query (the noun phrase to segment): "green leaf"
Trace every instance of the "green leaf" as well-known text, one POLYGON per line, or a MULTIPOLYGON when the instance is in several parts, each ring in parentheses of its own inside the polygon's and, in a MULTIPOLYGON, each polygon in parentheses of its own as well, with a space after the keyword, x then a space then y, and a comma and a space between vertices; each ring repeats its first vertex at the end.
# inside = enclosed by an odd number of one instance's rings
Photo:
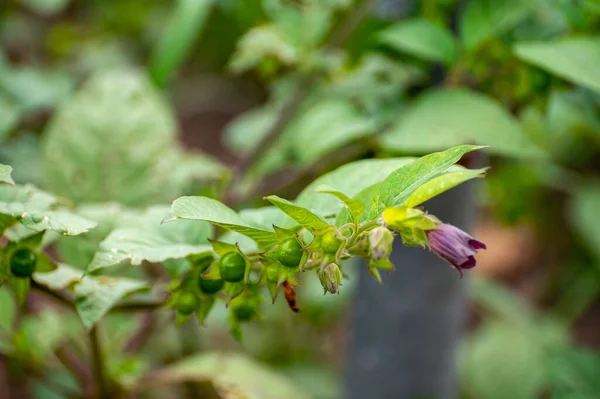
POLYGON ((310 230, 326 228, 330 225, 323 220, 320 216, 301 206, 294 204, 289 201, 272 194, 271 196, 266 197, 267 200, 280 209, 305 228, 310 230))
POLYGON ((95 278, 86 275, 75 287, 75 303, 77 312, 79 315, 85 328, 90 328, 99 320, 120 300, 132 293, 149 288, 145 282, 124 278, 118 278, 103 276, 95 278))
POLYGON ((0 164, 0 182, 5 183, 14 184, 14 182, 11 176, 12 171, 12 167, 7 165, 0 164))
POLYGON ((58 200, 54 197, 29 185, 21 186, 0 185, 0 214, 9 215, 20 220, 23 225, 33 231, 39 232, 46 230, 51 230, 66 235, 77 235, 88 231, 96 226, 95 223, 65 209, 58 208, 58 200))
POLYGON ((366 205, 366 210, 360 221, 375 219, 385 208, 403 204, 410 196, 414 192, 424 184, 439 176, 446 171, 455 163, 459 161, 464 154, 482 148, 478 146, 464 145, 452 148, 442 152, 433 153, 423 157, 407 165, 401 167, 393 172, 381 182, 369 188, 364 190, 353 198, 359 200, 366 205))
POLYGON ((213 352, 196 355, 185 359, 152 373, 146 378, 140 382, 140 389, 149 389, 166 384, 172 384, 186 382, 196 382, 211 381, 221 392, 230 392, 237 391, 244 395, 249 395, 263 399, 278 399, 282 398, 295 399, 308 399, 308 395, 304 393, 300 387, 295 386, 293 382, 242 354, 213 352))
POLYGON ((481 45, 488 39, 495 36, 501 35, 510 30, 522 21, 532 12, 536 2, 532 0, 470 0, 466 5, 460 18, 460 35, 464 45, 467 50, 472 50, 481 45))
POLYGON ((375 133, 376 128, 374 121, 361 114, 358 108, 354 106, 350 102, 343 100, 326 100, 318 102, 300 114, 286 129, 284 137, 288 139, 291 149, 295 153, 295 163, 307 166, 322 158, 326 155, 359 139, 367 137, 375 133))
POLYGON ((7 287, 0 287, 0 338, 4 334, 11 335, 16 318, 16 304, 14 298, 10 292, 7 287))
POLYGON ((48 273, 41 273, 37 272, 33 274, 33 280, 37 283, 46 287, 52 290, 61 290, 70 288, 80 281, 83 276, 83 271, 72 267, 66 264, 59 264, 57 268, 53 271, 48 273))
POLYGON ((327 217, 336 215, 343 208, 343 204, 336 198, 321 194, 316 189, 321 186, 327 186, 332 189, 340 192, 352 198, 362 190, 384 179, 395 170, 402 166, 413 162, 416 158, 408 158, 373 159, 359 160, 342 166, 318 178, 308 185, 299 195, 296 200, 296 204, 310 209, 316 213, 327 217))
POLYGON ((381 141, 382 147, 389 151, 410 152, 429 152, 469 142, 491 146, 490 151, 502 155, 525 157, 540 157, 544 154, 527 139, 518 121, 499 104, 487 96, 462 88, 432 89, 419 96, 411 108, 402 114, 388 131, 383 134, 381 141))
POLYGON ((588 37, 578 37, 562 39, 550 42, 529 42, 517 43, 514 47, 515 54, 524 61, 531 63, 569 81, 589 88, 600 93, 600 72, 597 67, 600 62, 600 37, 596 36, 588 37))
POLYGON ((188 187, 190 182, 178 175, 188 162, 176 143, 177 126, 171 111, 165 101, 141 71, 119 69, 95 73, 82 87, 80 91, 62 104, 49 124, 44 137, 43 149, 46 184, 58 194, 79 202, 118 202, 124 205, 138 207, 151 204, 165 203, 182 194, 188 187))
POLYGON ((403 205, 407 207, 414 207, 446 191, 471 179, 484 177, 487 169, 483 168, 483 169, 467 170, 456 172, 450 172, 436 178, 435 178, 421 186, 410 195, 403 205))
POLYGON ((428 61, 441 62, 448 64, 452 63, 456 54, 456 48, 454 38, 451 32, 445 28, 437 25, 423 18, 411 18, 395 24, 383 30, 379 35, 379 40, 383 43, 397 50, 411 54, 428 61))
POLYGON ((350 213, 352 221, 357 224, 358 218, 362 215, 366 207, 359 201, 352 199, 343 193, 332 189, 327 186, 323 185, 318 187, 317 187, 315 191, 326 194, 330 194, 336 197, 340 200, 346 205, 347 209, 350 213))
POLYGON ((150 73, 155 83, 163 88, 169 79, 189 54, 194 43, 198 40, 207 19, 212 6, 215 0, 178 0, 175 4, 173 11, 167 20, 166 25, 153 51, 150 64, 150 73))
POLYGON ((161 220, 168 212, 169 208, 165 206, 157 206, 148 209, 140 218, 133 227, 115 229, 100 243, 99 248, 86 271, 93 272, 99 269, 118 265, 125 262, 134 265, 139 265, 144 261, 155 263, 163 262, 168 259, 175 259, 184 258, 192 254, 212 252, 207 240, 211 235, 211 226, 207 223, 181 220, 170 224, 161 224, 161 220))
POLYGON ((546 380, 546 361, 539 341, 532 330, 513 325, 496 322, 489 322, 476 332, 464 348, 462 355, 462 382, 465 390, 470 396, 483 399, 503 399, 507 398, 522 399, 533 399, 541 396, 546 380))
POLYGON ((600 204, 600 183, 592 183, 581 187, 576 191, 570 205, 571 217, 573 224, 582 240, 586 243, 590 250, 596 255, 597 259, 600 259, 600 216, 598 213, 598 204, 600 204))
POLYGON ((171 207, 171 216, 165 219, 165 223, 178 219, 203 220, 226 229, 237 232, 250 238, 257 242, 261 246, 269 246, 278 242, 275 232, 252 227, 246 222, 233 210, 218 201, 205 197, 195 196, 188 196, 186 197, 181 197, 174 201, 171 207))

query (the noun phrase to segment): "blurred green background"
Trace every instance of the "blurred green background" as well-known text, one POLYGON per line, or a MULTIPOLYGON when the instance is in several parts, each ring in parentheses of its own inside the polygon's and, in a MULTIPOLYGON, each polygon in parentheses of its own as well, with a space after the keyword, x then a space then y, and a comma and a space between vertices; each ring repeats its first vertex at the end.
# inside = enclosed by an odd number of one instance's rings
MULTIPOLYGON (((297 112, 274 145, 264 152, 243 181, 236 182, 236 206, 257 206, 266 193, 292 198, 315 177, 348 161, 369 157, 420 155, 467 142, 491 146, 486 155, 492 167, 483 186, 474 236, 488 245, 469 281, 470 303, 469 329, 460 348, 460 397, 472 399, 600 398, 600 71, 600 2, 591 0, 428 0, 372 4, 341 44, 334 39, 363 2, 348 0, 137 0, 3 0, 0 7, 0 163, 12 165, 17 183, 30 183, 81 204, 113 203, 110 208, 89 206, 83 213, 101 226, 82 236, 58 239, 48 250, 58 259, 83 268, 91 261, 98 244, 115 227, 124 210, 169 203, 179 195, 199 193, 220 197, 231 178, 235 162, 255 147, 290 99, 298 97, 297 112)), ((275 396, 251 396, 231 389, 226 397, 341 397, 346 333, 355 281, 350 276, 339 297, 323 296, 317 281, 309 281, 299 297, 300 315, 291 314, 284 303, 264 305, 262 319, 245 327, 242 348, 229 336, 225 311, 213 313, 206 330, 197 325, 175 326, 168 312, 159 313, 152 335, 136 353, 121 350, 127 339, 144 321, 142 316, 109 315, 103 327, 111 345, 105 348, 109 375, 125 388, 141 379, 178 385, 144 391, 139 397, 180 397, 190 394, 185 381, 205 378, 221 366, 213 351, 230 349, 249 356, 228 358, 229 367, 219 375, 219 384, 270 384, 275 396), (196 351, 195 357, 173 364, 196 351)), ((17 350, 3 352, 0 386, 20 385, 19 397, 49 398, 78 397, 77 385, 55 356, 64 341, 85 359, 80 325, 74 315, 45 305, 21 317, 17 350)), ((0 289, 0 332, 12 335, 16 316, 9 293, 0 289)), ((209 391, 193 391, 197 397, 213 397, 209 391)))

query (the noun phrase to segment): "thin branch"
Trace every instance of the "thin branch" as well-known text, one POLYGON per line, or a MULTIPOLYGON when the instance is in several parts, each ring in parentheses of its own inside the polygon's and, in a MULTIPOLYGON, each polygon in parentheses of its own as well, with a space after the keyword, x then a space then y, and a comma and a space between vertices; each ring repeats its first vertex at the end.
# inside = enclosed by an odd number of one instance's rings
POLYGON ((63 345, 55 350, 55 354, 58 359, 71 373, 79 382, 83 392, 84 397, 94 397, 95 393, 92 391, 93 385, 93 376, 88 366, 82 362, 79 356, 70 351, 66 345, 63 345))
POLYGON ((31 288, 32 288, 51 297, 57 301, 61 303, 67 307, 74 309, 75 298, 71 293, 65 290, 53 290, 43 285, 39 284, 32 279, 31 282, 31 288))
POLYGON ((134 353, 140 350, 152 334, 154 325, 156 321, 156 315, 152 312, 148 312, 142 315, 142 319, 139 326, 129 339, 128 339, 123 348, 123 352, 128 353, 134 353))
POLYGON ((92 360, 92 366, 94 374, 94 380, 96 384, 99 399, 106 399, 110 398, 110 390, 105 374, 103 356, 99 338, 97 325, 94 325, 89 332, 92 360))

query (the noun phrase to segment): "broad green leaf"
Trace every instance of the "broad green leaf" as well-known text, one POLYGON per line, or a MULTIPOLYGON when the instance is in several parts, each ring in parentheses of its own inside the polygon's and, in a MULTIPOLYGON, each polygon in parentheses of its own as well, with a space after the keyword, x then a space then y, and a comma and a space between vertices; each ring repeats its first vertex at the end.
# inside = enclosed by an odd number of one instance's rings
POLYGON ((600 259, 600 214, 598 214, 598 204, 600 204, 600 184, 596 183, 592 183, 587 185, 580 187, 575 193, 570 206, 572 222, 580 237, 587 245, 592 252, 600 259))
POLYGON ((290 142, 290 147, 295 155, 295 162, 301 165, 310 165, 324 156, 357 140, 372 135, 375 131, 376 127, 372 120, 361 114, 360 110, 347 101, 341 100, 329 100, 318 102, 297 116, 285 131, 285 136, 290 142))
POLYGON ((315 191, 326 194, 330 194, 336 197, 344 203, 347 209, 351 216, 352 221, 356 223, 364 211, 365 207, 361 202, 353 199, 341 192, 330 188, 324 185, 317 187, 315 191))
POLYGON ((342 166, 318 178, 308 185, 299 195, 296 200, 296 204, 310 209, 316 213, 327 217, 335 215, 343 208, 343 204, 336 198, 321 194, 316 189, 321 186, 327 186, 352 198, 362 190, 384 179, 395 170, 402 166, 413 162, 416 158, 408 158, 372 159, 360 160, 342 166))
POLYGON ((465 6, 460 17, 460 35, 464 45, 467 50, 473 50, 490 38, 496 36, 501 35, 513 28, 527 17, 533 10, 536 2, 532 0, 470 0, 465 6))
POLYGON ((441 62, 448 64, 452 63, 456 54, 456 47, 454 38, 451 32, 445 28, 437 25, 423 18, 412 18, 397 23, 383 30, 379 36, 379 40, 383 43, 397 50, 405 52, 428 61, 441 62))
POLYGON ((12 167, 7 165, 0 164, 0 183, 5 183, 14 184, 14 182, 11 176, 12 171, 12 167))
POLYGON ((151 389, 157 386, 176 383, 210 381, 219 389, 226 393, 231 393, 235 391, 244 396, 249 395, 256 398, 265 399, 278 399, 282 398, 295 399, 308 399, 308 395, 304 393, 300 387, 295 386, 293 382, 242 354, 213 352, 196 355, 182 360, 174 364, 158 370, 152 373, 139 383, 138 390, 151 389))
POLYGON ((176 144, 177 127, 172 112, 162 97, 140 71, 116 69, 96 73, 82 86, 81 90, 61 105, 51 121, 44 136, 43 151, 47 185, 56 193, 79 202, 118 202, 127 206, 140 206, 167 202, 182 194, 190 184, 178 175, 187 161, 176 144))
POLYGON ((58 200, 54 197, 29 185, 21 186, 0 185, 0 214, 9 215, 20 220, 23 225, 33 231, 38 232, 46 230, 51 230, 66 235, 77 235, 88 231, 96 226, 96 223, 86 219, 66 209, 57 207, 59 205, 58 200))
POLYGON ((145 282, 124 278, 117 278, 105 276, 95 277, 85 276, 75 287, 75 303, 77 312, 79 315, 85 328, 90 328, 99 320, 120 300, 132 293, 149 288, 145 282))
POLYGON ((381 146, 389 151, 412 152, 429 152, 465 143, 473 143, 491 146, 490 151, 503 155, 523 157, 540 157, 544 154, 527 139, 518 121, 499 104, 487 96, 462 88, 431 89, 418 97, 412 107, 402 114, 388 131, 384 133, 381 139, 381 146))
POLYGON ((595 397, 600 390, 600 380, 597 378, 600 367, 600 356, 595 350, 581 347, 571 347, 558 351, 552 356, 548 365, 549 371, 549 381, 554 393, 552 399, 559 399, 580 398, 582 399, 595 397))
MULTIPOLYGON (((42 178, 43 172, 39 137, 33 133, 29 132, 19 132, 18 136, 1 143, 0 148, 0 161, 13 167, 12 177, 15 182, 32 184, 39 187, 44 183, 42 178)), ((0 114, 0 121, 2 117, 0 114)))
POLYGON ((483 399, 503 399, 507 398, 522 399, 533 399, 538 397, 542 394, 546 380, 546 360, 544 356, 543 347, 535 332, 533 327, 529 328, 498 322, 488 322, 473 335, 463 348, 461 361, 462 386, 470 396, 483 399))
POLYGON ((414 207, 446 191, 471 179, 484 177, 486 169, 477 169, 475 170, 467 170, 456 172, 450 172, 436 178, 435 178, 421 186, 411 194, 403 205, 407 207, 414 207))
POLYGON ((83 276, 83 271, 70 266, 66 264, 59 264, 57 268, 53 271, 48 273, 34 273, 32 277, 35 282, 51 289, 52 290, 63 290, 71 287, 80 281, 83 276))
POLYGON ((353 198, 359 200, 366 205, 366 210, 360 220, 371 220, 377 217, 385 208, 403 204, 419 187, 445 172, 454 164, 459 161, 464 154, 482 148, 478 146, 464 145, 455 147, 442 152, 433 153, 423 157, 407 165, 401 167, 393 172, 381 182, 369 188, 364 190, 353 198))
POLYGON ((587 37, 577 37, 562 39, 550 42, 527 42, 517 43, 514 48, 515 54, 520 58, 562 78, 591 89, 600 92, 600 70, 596 67, 600 62, 600 36, 589 36, 587 37))
POLYGON ((118 265, 126 262, 132 265, 139 265, 144 261, 155 263, 163 262, 168 259, 175 259, 184 258, 192 254, 210 252, 211 249, 207 240, 211 234, 211 226, 207 223, 182 220, 168 224, 161 224, 161 220, 168 212, 169 208, 165 206, 157 206, 148 209, 132 227, 124 227, 115 229, 100 243, 99 248, 87 269, 90 273, 102 268, 118 265))
POLYGON ((175 2, 173 11, 167 20, 166 25, 153 52, 150 64, 150 73, 155 83, 163 88, 169 79, 189 54, 193 45, 198 39, 207 19, 214 0, 179 0, 175 2))
POLYGON ((186 197, 181 197, 174 201, 171 207, 171 216, 165 219, 165 223, 178 219, 203 220, 226 229, 237 232, 250 238, 257 242, 261 246, 269 246, 278 242, 275 232, 252 227, 246 222, 233 210, 218 201, 205 197, 195 196, 188 196, 186 197))
POLYGON ((265 198, 288 215, 300 225, 309 230, 326 228, 330 225, 323 220, 320 216, 301 206, 296 205, 289 201, 274 195, 272 195, 265 198))

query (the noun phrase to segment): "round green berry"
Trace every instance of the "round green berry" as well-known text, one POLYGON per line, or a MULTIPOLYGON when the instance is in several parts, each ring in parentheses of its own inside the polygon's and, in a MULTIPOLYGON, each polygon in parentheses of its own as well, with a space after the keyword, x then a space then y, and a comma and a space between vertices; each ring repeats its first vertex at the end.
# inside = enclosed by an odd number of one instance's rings
POLYGON ((224 285, 224 281, 219 279, 220 280, 212 280, 204 279, 200 276, 199 283, 199 287, 201 291, 208 294, 212 294, 216 293, 222 289, 224 285))
POLYGON ((255 310, 252 306, 245 304, 242 305, 236 306, 233 310, 232 308, 235 319, 239 321, 248 321, 254 318, 256 314, 255 310))
POLYGON ((37 259, 35 253, 29 249, 25 248, 22 248, 15 251, 12 255, 10 261, 10 269, 12 274, 17 277, 22 278, 28 278, 34 273, 36 266, 37 259))
POLYGON ((195 294, 191 292, 182 292, 178 298, 176 307, 178 312, 183 315, 189 315, 196 311, 198 307, 198 300, 195 294))
POLYGON ((227 253, 221 257, 219 265, 219 269, 221 278, 225 281, 232 282, 239 282, 244 278, 246 266, 245 258, 237 252, 233 251, 228 253, 227 253))
POLYGON ((293 268, 298 266, 301 260, 303 255, 302 246, 296 239, 291 238, 282 242, 279 247, 278 254, 278 258, 280 263, 287 267, 293 268))
POLYGON ((325 253, 333 253, 337 252, 339 248, 343 241, 336 237, 334 231, 329 231, 324 234, 321 239, 321 247, 325 253))

